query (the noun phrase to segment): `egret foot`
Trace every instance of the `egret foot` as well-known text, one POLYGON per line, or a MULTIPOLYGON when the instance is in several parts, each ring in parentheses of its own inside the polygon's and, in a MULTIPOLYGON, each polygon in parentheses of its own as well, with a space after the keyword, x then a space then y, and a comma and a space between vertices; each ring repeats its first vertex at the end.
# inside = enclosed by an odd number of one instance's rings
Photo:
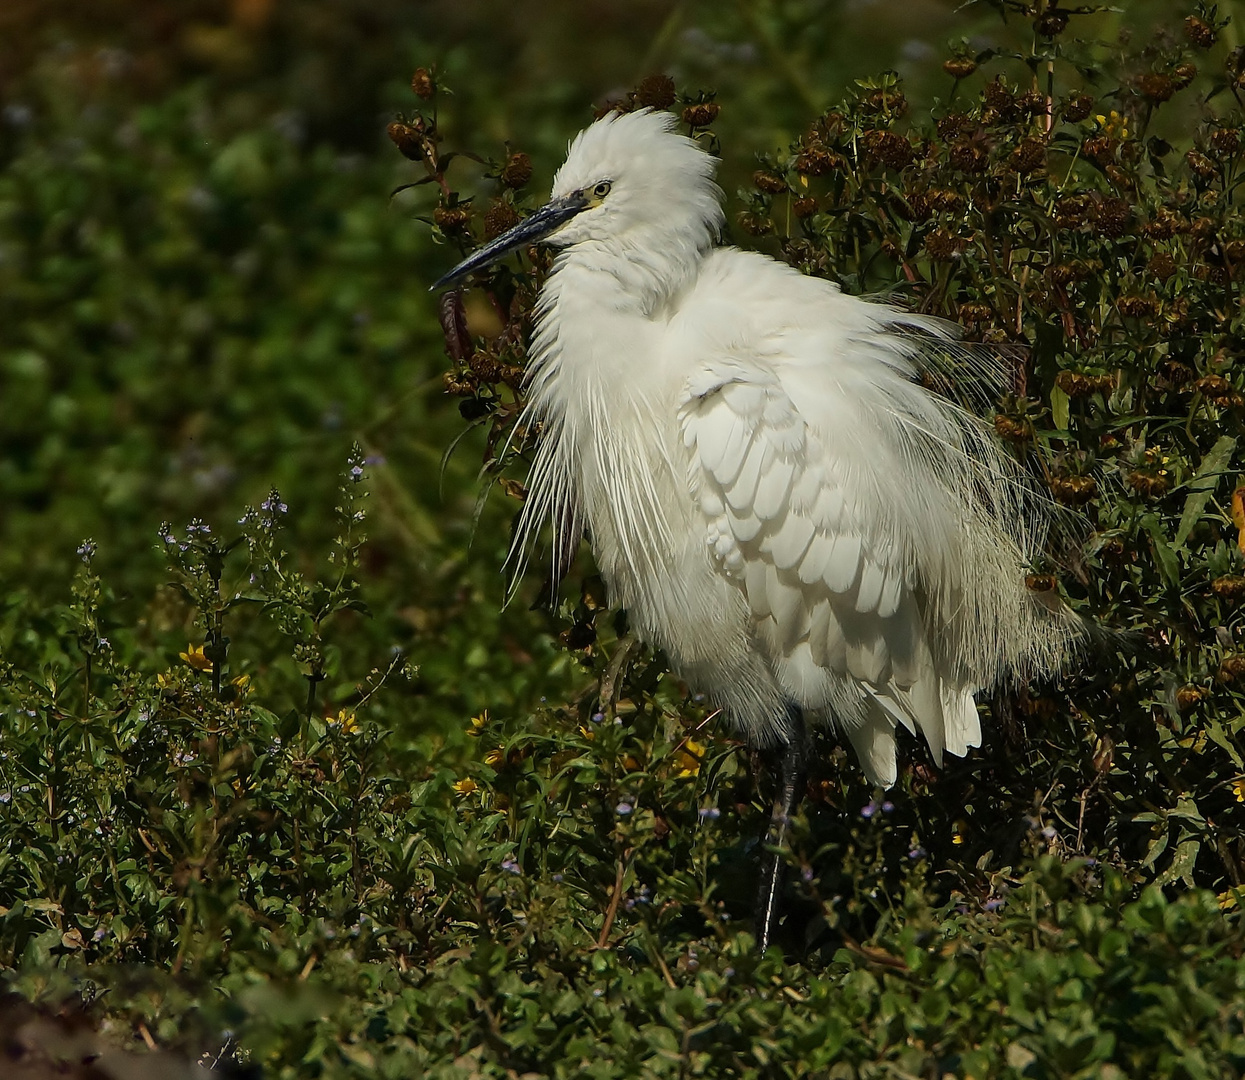
POLYGON ((784 877, 784 852, 789 824, 803 796, 807 774, 808 740, 802 709, 792 704, 789 711, 789 741, 778 750, 779 784, 775 797, 771 821, 766 835, 755 920, 755 935, 762 954, 771 942, 779 914, 779 899, 784 877))

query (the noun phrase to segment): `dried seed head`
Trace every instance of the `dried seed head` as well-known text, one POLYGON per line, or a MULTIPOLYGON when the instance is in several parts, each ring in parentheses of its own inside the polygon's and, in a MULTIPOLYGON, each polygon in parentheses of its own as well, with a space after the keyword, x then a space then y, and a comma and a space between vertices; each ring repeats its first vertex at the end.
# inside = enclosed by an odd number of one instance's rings
POLYGON ((533 170, 531 159, 526 153, 516 152, 508 157, 499 177, 502 184, 508 188, 517 189, 522 187, 530 180, 533 170))
POLYGON ((1053 497, 1060 503, 1070 506, 1081 506, 1093 500, 1097 494, 1096 482, 1093 477, 1072 475, 1051 476, 1049 486, 1053 497))
POLYGON ((1209 49, 1215 44, 1218 34, 1214 27, 1195 15, 1189 15, 1184 22, 1185 34, 1189 41, 1196 46, 1203 49, 1209 49))
POLYGON ((1076 228, 1096 217, 1097 205, 1090 195, 1082 195, 1063 196, 1056 202, 1053 212, 1056 225, 1061 229, 1076 228))
POLYGON ((961 305, 958 311, 960 321, 971 326, 989 322, 994 315, 989 305, 979 302, 969 302, 961 305))
POLYGON ((682 121, 693 129, 708 127, 715 121, 720 111, 720 106, 712 102, 688 105, 682 112, 682 121))
POLYGON ((1167 471, 1162 469, 1152 471, 1134 470, 1127 474, 1126 479, 1129 485, 1142 496, 1149 497, 1159 497, 1165 494, 1170 486, 1170 481, 1167 471))
POLYGON ((863 113, 873 115, 886 114, 892 117, 901 117, 907 112, 908 106, 907 100, 902 91, 893 88, 877 88, 864 95, 860 102, 860 108, 863 113))
POLYGON ((422 126, 417 126, 398 121, 389 124, 385 132, 403 156, 413 161, 420 161, 424 155, 422 137, 422 126))
POLYGON ((1181 711, 1188 711, 1196 706, 1208 696, 1207 691, 1200 687, 1189 684, 1180 688, 1176 693, 1176 706, 1181 711))
POLYGON ((500 380, 502 366, 497 357, 486 351, 476 350, 469 358, 468 365, 472 373, 481 381, 487 383, 494 383, 500 380))
POLYGON ((1022 115, 1033 117, 1046 114, 1047 108, 1047 99, 1045 95, 1035 90, 1030 90, 1018 96, 1016 100, 1017 111, 1022 115))
POLYGON ((806 176, 819 176, 827 174, 836 168, 844 164, 842 157, 820 145, 815 144, 806 147, 797 156, 794 162, 794 167, 797 173, 806 176))
POLYGON ((498 199, 492 203, 486 213, 484 221, 484 237, 486 241, 494 239, 519 223, 520 217, 513 205, 504 199, 498 199))
POLYGON ((1105 198, 1099 204, 1096 222, 1096 229, 1099 235, 1109 238, 1119 238, 1126 234, 1132 217, 1132 208, 1128 202, 1121 198, 1105 198))
POLYGON ((414 73, 411 84, 412 89, 417 96, 424 100, 432 99, 436 91, 436 83, 430 71, 426 68, 420 67, 414 73))
POLYGON ((773 224, 769 219, 758 214, 747 212, 740 212, 737 217, 738 223, 745 231, 754 236, 761 236, 770 233, 773 229, 773 224))
POLYGON ((1065 100, 1062 106, 1062 116, 1066 121, 1076 123, 1089 117, 1093 108, 1094 100, 1090 95, 1082 93, 1074 93, 1065 100))
POLYGON ((443 373, 443 384, 446 392, 451 395, 466 397, 474 395, 478 389, 479 383, 475 375, 469 371, 460 371, 450 370, 443 373))
POLYGON ((968 240, 958 236, 946 229, 939 228, 935 230, 926 236, 924 245, 931 258, 936 261, 951 261, 957 259, 968 246, 968 240))
POLYGON ((1218 176, 1219 168, 1215 162, 1205 155, 1196 150, 1190 150, 1186 155, 1186 160, 1192 172, 1204 180, 1208 180, 1218 176))
POLYGON ((1069 21, 1069 14, 1055 7, 1050 7, 1036 18, 1034 22, 1034 29, 1040 36, 1050 39, 1056 37, 1066 29, 1069 21))
POLYGON ((1087 158, 1104 167, 1114 161, 1116 151, 1119 144, 1118 140, 1108 135, 1102 134, 1097 134, 1086 139, 1082 145, 1082 154, 1087 158))
POLYGON ((1196 65, 1189 63, 1183 63, 1172 69, 1172 78, 1175 84, 1176 89, 1182 89, 1190 85, 1197 74, 1197 69, 1196 65))
POLYGON ((664 110, 673 105, 676 99, 676 87, 673 79, 663 74, 653 74, 641 81, 635 93, 635 102, 638 107, 648 107, 664 110))
POLYGON ((759 170, 753 174, 753 185, 759 190, 768 194, 780 194, 787 191, 787 183, 784 178, 773 173, 762 170, 759 170))
POLYGON ((982 99, 986 107, 993 110, 1001 117, 1005 119, 1011 118, 1017 111, 1015 95, 1003 80, 1001 75, 983 88, 982 99))
POLYGON ((1228 683, 1235 681, 1245 675, 1245 654, 1238 654, 1225 657, 1222 661, 1218 673, 1218 677, 1221 682, 1228 683))
POLYGON ((1161 282, 1165 282, 1173 276, 1178 268, 1175 258, 1169 252, 1156 252, 1151 258, 1148 264, 1148 270, 1151 275, 1161 282))
POLYGON ((461 204, 456 206, 438 206, 434 211, 433 217, 436 224, 445 234, 452 234, 466 231, 470 222, 470 208, 461 204))
POLYGON ((975 59, 965 56, 951 57, 943 63, 943 70, 957 80, 969 77, 977 70, 978 65, 975 59))
POLYGON ((1216 597, 1233 602, 1238 602, 1245 599, 1245 576, 1235 575, 1228 575, 1214 579, 1211 583, 1211 589, 1216 597))
POLYGON ((1052 574, 1035 574, 1026 574, 1025 581, 1026 588, 1034 592, 1044 593, 1054 591, 1057 586, 1057 578, 1052 574))
POLYGON ((862 139, 867 150, 876 160, 886 167, 901 170, 912 162, 914 151, 907 138, 899 134, 888 131, 868 131, 863 134, 862 139))
POLYGON ((1202 377, 1192 383, 1191 389, 1218 405, 1225 408, 1238 408, 1245 404, 1245 399, 1229 380, 1219 375, 1211 374, 1202 377))
POLYGON ((1046 145, 1044 140, 1036 137, 1028 137, 1021 141, 1012 154, 1008 163, 1011 170, 1022 175, 1028 175, 1045 167, 1046 161, 1046 145))
POLYGON ((939 135, 944 139, 952 139, 962 133, 971 129, 974 125, 972 120, 967 116, 961 113, 949 113, 937 121, 936 126, 939 135))
POLYGON ((1157 314, 1160 306, 1158 301, 1154 297, 1133 295, 1119 298, 1118 307, 1121 313, 1127 317, 1140 319, 1149 318, 1157 314))
POLYGON ((1169 207, 1160 207, 1153 218, 1143 226, 1143 232, 1146 237, 1153 240, 1165 240, 1178 233, 1185 231, 1189 225, 1183 215, 1169 207))
POLYGON ((810 217, 816 213, 818 209, 818 203, 815 197, 802 197, 793 201, 792 206, 792 210, 795 216, 800 219, 804 219, 810 217))
POLYGON ((1210 135, 1208 142, 1212 151, 1220 158, 1226 158, 1234 156, 1240 147, 1240 134, 1237 129, 1220 127, 1213 130, 1210 135))
POLYGON ((1133 81, 1134 88, 1141 96, 1153 103, 1160 103, 1168 101, 1173 95, 1178 87, 1173 77, 1165 73, 1155 72, 1150 72, 1137 75, 1133 81))
POLYGON ((1018 419, 998 413, 994 418, 994 425, 997 434, 1005 440, 1014 443, 1023 443, 1028 441, 1032 433, 1028 420, 1018 419))
POLYGON ((931 189, 924 194, 931 209, 940 212, 955 214, 961 213, 966 205, 966 200, 962 195, 955 191, 947 189, 931 189))
POLYGON ((975 141, 962 139, 951 145, 949 156, 952 166, 962 172, 972 174, 979 174, 985 171, 989 162, 989 156, 985 149, 975 141))

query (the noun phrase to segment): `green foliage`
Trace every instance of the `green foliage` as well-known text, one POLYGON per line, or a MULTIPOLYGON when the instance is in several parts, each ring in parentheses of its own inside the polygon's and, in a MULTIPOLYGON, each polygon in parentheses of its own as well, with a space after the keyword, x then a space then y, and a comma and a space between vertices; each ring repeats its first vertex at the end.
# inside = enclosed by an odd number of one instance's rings
MULTIPOLYGON (((499 567, 528 446, 499 458, 518 413, 532 301, 545 264, 505 269, 442 313, 450 370, 435 380, 426 354, 442 346, 422 283, 434 240, 464 250, 528 206, 529 164, 509 146, 458 157, 442 86, 389 127, 423 183, 386 204, 393 164, 343 156, 284 127, 235 126, 203 85, 136 109, 40 69, 39 126, 5 132, 0 190, 0 489, 6 510, 0 529, 0 960, 7 985, 47 1005, 78 999, 115 1034, 277 1076, 1239 1076, 1245 1067, 1240 897, 1245 793, 1239 468, 1243 413, 1241 63, 1219 11, 1200 4, 1182 30, 1127 51, 1089 41, 1105 14, 1005 1, 1012 36, 958 47, 931 121, 890 74, 862 83, 783 151, 762 156, 733 227, 794 266, 961 321, 970 340, 1011 345, 1012 393, 994 405, 997 430, 1070 515, 1031 588, 1058 593, 1100 629, 1083 669, 990 702, 987 746, 937 773, 912 742, 895 792, 870 791, 846 752, 825 740, 793 842, 783 952, 758 957, 747 929, 766 799, 764 770, 609 612, 584 550, 551 615, 500 605, 499 567), (489 482, 477 500, 470 455, 481 454, 489 482), (1085 77, 1113 71, 1105 92, 1085 77)), ((738 151, 718 97, 647 79, 624 105, 675 105, 694 134, 738 151)), ((770 62, 807 90, 791 5, 751 16, 770 62)))

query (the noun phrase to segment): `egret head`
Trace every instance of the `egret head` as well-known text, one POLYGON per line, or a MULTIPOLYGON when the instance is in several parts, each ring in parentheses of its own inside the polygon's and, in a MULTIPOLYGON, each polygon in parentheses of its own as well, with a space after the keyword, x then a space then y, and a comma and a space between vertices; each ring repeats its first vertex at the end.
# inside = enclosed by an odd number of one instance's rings
POLYGON ((563 248, 588 242, 598 256, 614 256, 631 264, 659 259, 674 265, 696 257, 713 243, 722 227, 721 192, 712 178, 717 162, 693 140, 674 131, 676 117, 647 109, 628 114, 610 113, 580 133, 570 145, 567 159, 554 178, 551 201, 500 237, 482 247, 435 283, 434 288, 454 283, 522 246, 542 241, 563 248))

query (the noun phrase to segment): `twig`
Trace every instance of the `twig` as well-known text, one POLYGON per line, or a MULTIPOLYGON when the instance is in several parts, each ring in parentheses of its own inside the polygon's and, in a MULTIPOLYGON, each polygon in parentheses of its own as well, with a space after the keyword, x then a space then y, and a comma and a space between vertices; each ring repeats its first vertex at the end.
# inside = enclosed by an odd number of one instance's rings
POLYGON ((619 854, 615 881, 610 902, 597 943, 599 949, 605 948, 621 899, 625 870, 626 852, 619 854))

